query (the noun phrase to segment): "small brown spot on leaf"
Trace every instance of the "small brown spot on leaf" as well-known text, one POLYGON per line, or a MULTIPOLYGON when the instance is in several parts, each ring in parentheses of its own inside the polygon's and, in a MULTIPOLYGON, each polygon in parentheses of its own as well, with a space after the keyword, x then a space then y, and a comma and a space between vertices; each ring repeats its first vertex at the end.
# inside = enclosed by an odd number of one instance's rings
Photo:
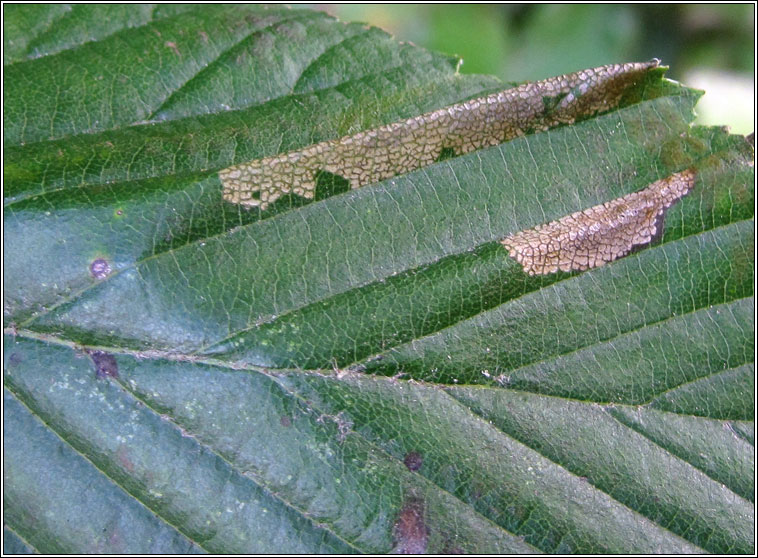
POLYGON ((86 350, 87 354, 91 357, 95 366, 97 378, 102 378, 109 377, 118 378, 118 366, 114 356, 110 353, 104 351, 94 350, 86 350))
POLYGON ((284 428, 290 427, 292 423, 290 418, 288 416, 284 415, 280 417, 280 423, 284 428))
POLYGON ((93 261, 90 266, 90 271, 92 276, 96 279, 104 279, 110 274, 112 270, 110 265, 105 259, 99 258, 93 261))
POLYGON ((394 533, 396 545, 393 551, 399 554, 424 554, 427 548, 429 535, 429 531, 426 525, 424 517, 424 501, 418 498, 410 498, 405 503, 399 514, 396 522, 394 526, 394 533))
POLYGON ((407 453, 404 459, 404 463, 409 470, 413 472, 418 471, 421 467, 423 463, 423 459, 420 453, 413 451, 407 453))

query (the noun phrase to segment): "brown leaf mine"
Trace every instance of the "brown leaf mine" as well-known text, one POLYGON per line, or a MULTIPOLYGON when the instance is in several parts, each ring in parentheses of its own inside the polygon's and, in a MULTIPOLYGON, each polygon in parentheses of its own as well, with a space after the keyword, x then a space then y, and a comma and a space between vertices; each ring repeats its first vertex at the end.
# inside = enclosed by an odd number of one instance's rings
POLYGON ((502 240, 511 257, 515 258, 529 275, 542 275, 562 271, 584 270, 601 266, 626 255, 636 246, 649 243, 656 233, 665 210, 689 192, 694 186, 695 172, 689 169, 655 182, 642 190, 617 199, 567 216, 555 221, 513 234, 502 240))
POLYGON ((400 554, 426 554, 429 537, 429 530, 425 521, 425 513, 423 500, 416 498, 409 498, 405 503, 397 518, 394 528, 394 532, 396 543, 393 553, 400 554))
POLYGON ((573 123, 577 119, 615 108, 628 88, 641 80, 648 71, 658 66, 658 59, 647 62, 609 65, 529 83, 481 98, 471 100, 339 139, 322 142, 302 149, 233 166, 219 171, 224 199, 230 202, 263 209, 283 195, 291 193, 310 199, 315 197, 317 171, 325 171, 344 177, 354 189, 432 164, 444 153, 464 154, 481 148, 498 144, 533 131, 544 131, 557 125, 573 123))

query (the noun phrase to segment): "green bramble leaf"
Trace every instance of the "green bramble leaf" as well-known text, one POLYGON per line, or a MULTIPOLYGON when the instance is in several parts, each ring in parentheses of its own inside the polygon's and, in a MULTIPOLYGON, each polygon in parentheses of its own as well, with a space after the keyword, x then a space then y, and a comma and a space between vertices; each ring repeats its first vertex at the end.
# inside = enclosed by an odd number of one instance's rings
MULTIPOLYGON (((506 88, 493 78, 458 74, 456 60, 396 41, 378 29, 337 21, 316 11, 241 6, 16 6, 5 7, 4 291, 4 528, 5 552, 78 553, 336 553, 359 552, 495 553, 753 553, 754 482, 753 151, 744 137, 691 125, 698 92, 666 80, 656 63, 623 88, 618 101, 568 122, 536 125, 508 140, 461 150, 447 144, 414 168, 391 166, 392 176, 356 186, 336 168, 314 168, 313 200, 281 188, 265 207, 224 199, 223 169, 298 152, 487 97, 506 88), (641 210, 640 196, 651 199, 652 217, 614 231, 656 230, 630 254, 593 269, 530 275, 500 242, 543 225, 562 232, 567 216, 599 207, 641 210), (695 177, 680 200, 642 193, 684 172, 695 177)), ((553 114, 565 97, 540 102, 541 115, 553 114)))

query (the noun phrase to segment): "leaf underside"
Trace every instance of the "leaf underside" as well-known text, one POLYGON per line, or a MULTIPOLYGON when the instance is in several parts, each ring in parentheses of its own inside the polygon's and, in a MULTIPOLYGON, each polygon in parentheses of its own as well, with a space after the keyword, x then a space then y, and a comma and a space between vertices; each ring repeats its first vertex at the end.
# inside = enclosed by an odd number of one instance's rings
POLYGON ((318 12, 247 6, 5 6, 4 191, 4 551, 54 553, 331 553, 412 551, 435 553, 753 553, 754 504, 754 177, 752 146, 722 129, 691 126, 698 93, 665 80, 657 69, 613 111, 463 155, 444 153, 430 166, 347 192, 329 172, 318 176, 315 202, 284 195, 264 211, 224 202, 218 170, 396 122, 504 88, 493 78, 456 74, 456 60, 397 42, 378 29, 336 21, 318 12), (664 213, 661 238, 621 259, 590 271, 528 276, 498 240, 640 190, 690 167, 697 175, 693 190, 664 213))

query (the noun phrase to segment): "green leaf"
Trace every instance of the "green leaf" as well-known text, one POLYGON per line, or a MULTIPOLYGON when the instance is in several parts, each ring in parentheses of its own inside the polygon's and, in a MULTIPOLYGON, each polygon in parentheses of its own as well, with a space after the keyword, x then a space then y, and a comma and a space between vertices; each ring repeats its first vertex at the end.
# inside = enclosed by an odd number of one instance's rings
POLYGON ((218 170, 398 121, 504 88, 492 78, 457 74, 457 60, 396 41, 378 29, 339 22, 317 12, 248 6, 22 6, 9 6, 5 14, 4 291, 5 552, 80 553, 319 553, 378 552, 483 553, 752 553, 754 509, 754 207, 752 146, 722 129, 691 126, 698 93, 668 81, 655 69, 610 112, 460 156, 447 152, 432 166, 347 192, 340 177, 320 175, 315 203, 290 194, 263 211, 224 202, 218 170), (666 212, 661 238, 624 258, 590 271, 529 277, 498 241, 508 235, 617 198, 689 167, 697 172, 696 188, 666 212))

